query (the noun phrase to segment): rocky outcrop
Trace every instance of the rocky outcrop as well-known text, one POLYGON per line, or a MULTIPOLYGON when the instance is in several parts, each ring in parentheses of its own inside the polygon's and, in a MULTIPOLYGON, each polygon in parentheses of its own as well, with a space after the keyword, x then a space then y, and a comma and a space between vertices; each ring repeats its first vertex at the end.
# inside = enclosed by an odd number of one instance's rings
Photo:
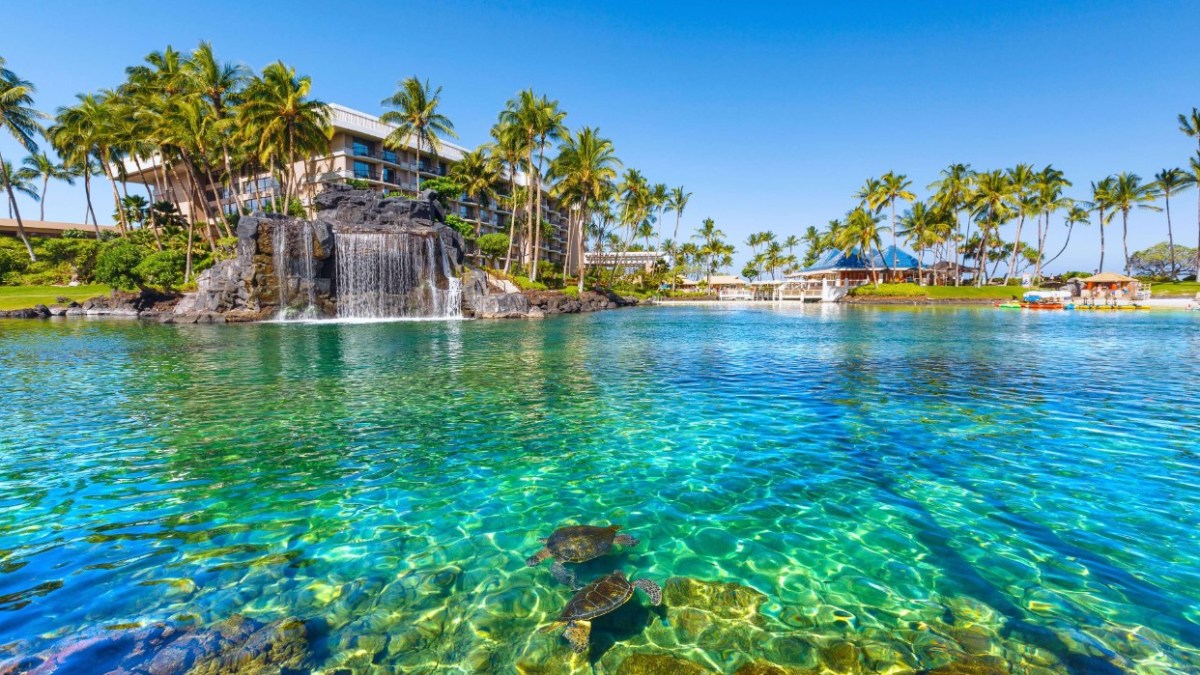
MULTIPOLYGON (((473 311, 474 318, 485 319, 514 318, 535 318, 531 315, 532 309, 529 299, 521 293, 502 293, 483 296, 476 301, 473 311)), ((544 315, 539 308, 537 315, 544 315)))
POLYGON ((568 295, 560 291, 528 291, 524 293, 532 306, 540 309, 546 314, 566 314, 598 311, 608 309, 614 309, 638 304, 638 300, 625 298, 610 291, 604 290, 582 292, 576 296, 568 295))
MULTIPOLYGON (((397 235, 421 243, 398 246, 396 252, 424 265, 414 275, 432 275, 435 288, 446 290, 465 261, 465 245, 460 234, 445 224, 444 215, 432 191, 426 191, 416 200, 399 197, 383 197, 380 193, 334 185, 314 198, 315 216, 311 221, 274 214, 258 213, 239 219, 236 257, 217 263, 197 278, 198 289, 179 303, 175 313, 183 316, 209 313, 236 314, 237 321, 271 317, 290 310, 316 317, 337 315, 338 285, 348 283, 348 279, 339 279, 339 268, 344 275, 354 267, 338 264, 338 236, 343 235, 397 235)), ((400 278, 400 295, 411 285, 429 279, 400 278)), ((397 304, 409 305, 402 297, 397 304)))
POLYGON ((63 639, 42 652, 18 657, 0 664, 0 675, 45 675, 67 672, 111 672, 162 675, 227 675, 250 672, 278 672, 312 667, 309 639, 309 625, 293 617, 266 623, 236 615, 210 627, 180 627, 169 624, 155 624, 141 628, 116 631, 93 631, 63 639))
POLYGON ((0 318, 48 318, 54 316, 121 316, 147 318, 156 318, 170 313, 181 295, 174 293, 148 289, 137 292, 114 291, 108 295, 94 297, 81 304, 71 301, 49 307, 43 304, 36 305, 32 308, 0 312, 0 318))

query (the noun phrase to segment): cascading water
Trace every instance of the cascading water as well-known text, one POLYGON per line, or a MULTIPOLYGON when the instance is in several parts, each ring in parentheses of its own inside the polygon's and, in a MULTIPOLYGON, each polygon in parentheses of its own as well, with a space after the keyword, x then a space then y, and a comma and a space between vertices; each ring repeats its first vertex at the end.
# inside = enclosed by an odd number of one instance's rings
POLYGON ((277 272, 279 292, 279 319, 312 319, 319 315, 316 296, 316 267, 313 226, 309 221, 300 221, 294 224, 282 221, 276 225, 273 236, 274 264, 277 272), (300 305, 298 301, 302 293, 306 303, 300 305))
POLYGON ((435 236, 424 236, 401 232, 335 232, 337 304, 339 318, 461 318, 461 283, 453 273, 451 265, 435 236), (446 281, 446 288, 438 288, 438 270, 446 281))

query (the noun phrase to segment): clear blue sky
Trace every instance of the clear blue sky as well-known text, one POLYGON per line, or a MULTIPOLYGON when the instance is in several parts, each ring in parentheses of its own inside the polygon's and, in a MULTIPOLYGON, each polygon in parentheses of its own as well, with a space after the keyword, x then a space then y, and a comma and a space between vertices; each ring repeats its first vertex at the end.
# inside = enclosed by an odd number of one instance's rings
MULTIPOLYGON (((684 186, 695 194, 684 217, 687 230, 709 216, 739 245, 750 232, 770 228, 782 237, 840 216, 853 204, 850 196, 866 178, 892 170, 909 174, 921 194, 943 166, 957 160, 981 169, 1052 163, 1077 184, 1071 194, 1083 199, 1088 181, 1127 169, 1148 178, 1163 167, 1184 165, 1197 146, 1177 131, 1175 116, 1200 104, 1200 63, 1196 49, 1200 13, 1192 2, 1075 0, 1066 2, 652 3, 423 2, 419 3, 244 2, 32 3, 7 6, 1 52, 10 67, 39 86, 38 105, 47 111, 71 102, 75 93, 119 84, 125 67, 168 44, 185 51, 202 39, 212 41, 219 57, 258 68, 279 58, 313 77, 316 97, 375 113, 400 78, 416 74, 444 87, 444 108, 467 146, 483 142, 497 112, 512 94, 528 86, 559 100, 572 126, 596 125, 616 143, 619 157, 653 181, 684 186)), ((82 191, 53 185, 46 217, 77 222, 82 216, 82 191)), ((1131 249, 1166 239, 1162 214, 1143 212, 1131 218, 1131 249)), ((1092 270, 1098 261, 1095 226, 1075 237, 1063 267, 1092 270)), ((1196 245, 1196 203, 1193 191, 1173 203, 1177 237, 1196 245)), ((1119 261, 1119 222, 1111 231, 1108 261, 1119 261)), ((11 141, 2 140, 5 157, 17 154, 11 141)))

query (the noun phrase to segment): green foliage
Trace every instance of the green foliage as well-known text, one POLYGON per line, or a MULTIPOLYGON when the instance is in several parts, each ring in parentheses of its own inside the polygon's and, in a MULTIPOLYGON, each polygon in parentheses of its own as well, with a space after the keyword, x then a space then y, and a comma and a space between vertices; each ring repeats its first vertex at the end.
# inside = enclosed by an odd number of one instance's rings
POLYGON ((490 260, 494 261, 505 255, 509 247, 509 239, 506 234, 497 232, 483 235, 476 242, 483 257, 490 260))
POLYGON ((579 292, 577 286, 574 284, 568 284, 561 289, 563 294, 569 297, 574 298, 579 298, 579 292))
POLYGON ((176 288, 183 283, 186 263, 186 256, 185 252, 174 250, 166 250, 153 253, 142 259, 132 270, 132 277, 138 281, 139 285, 148 285, 168 289, 176 288))
POLYGON ((463 190, 462 184, 455 180, 449 177, 436 177, 421 181, 421 190, 433 190, 436 194, 439 201, 445 206, 462 194, 463 190))
POLYGON ((531 281, 526 276, 513 276, 511 279, 514 284, 522 290, 533 290, 540 291, 549 290, 543 282, 531 281))
POLYGON ((446 224, 457 231, 466 241, 470 242, 474 241, 475 235, 474 225, 454 214, 450 214, 446 216, 446 224))
POLYGON ((1176 278, 1181 274, 1186 275, 1195 274, 1196 249, 1177 244, 1174 249, 1176 269, 1172 269, 1170 248, 1167 242, 1162 242, 1149 248, 1131 254, 1130 263, 1135 274, 1147 277, 1153 281, 1168 281, 1176 278))
POLYGON ((1061 279, 1065 281, 1075 278, 1086 278, 1092 276, 1092 273, 1081 271, 1070 271, 1059 275, 1061 279))
POLYGON ((348 179, 344 182, 349 186, 356 189, 370 189, 371 185, 368 180, 360 179, 348 179))
POLYGON ((12 275, 19 274, 24 271, 29 261, 27 255, 23 252, 10 248, 0 248, 0 280, 6 280, 12 275))
POLYGON ((97 256, 94 277, 96 281, 121 289, 131 290, 139 286, 141 281, 135 270, 145 257, 145 251, 136 244, 126 239, 119 239, 106 243, 102 246, 97 256))

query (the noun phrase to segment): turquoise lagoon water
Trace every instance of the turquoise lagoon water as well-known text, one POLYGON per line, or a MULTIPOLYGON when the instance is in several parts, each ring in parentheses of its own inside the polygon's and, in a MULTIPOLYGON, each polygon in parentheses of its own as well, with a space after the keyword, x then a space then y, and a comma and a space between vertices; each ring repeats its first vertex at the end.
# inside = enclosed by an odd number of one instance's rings
POLYGON ((1200 672, 1200 320, 1189 314, 1006 313, 991 310, 810 307, 801 309, 651 308, 524 322, 175 326, 114 321, 0 322, 0 655, 32 652, 74 633, 172 621, 203 626, 239 614, 268 621, 292 615, 325 627, 311 636, 316 668, 374 672, 615 672, 634 654, 668 655, 720 673, 765 661, 800 671, 912 672, 957 666, 1017 672, 1200 672), (591 655, 573 658, 561 637, 536 631, 557 615, 571 593, 523 561, 558 524, 612 522, 643 543, 576 568, 584 581, 620 567, 633 577, 737 583, 762 601, 757 608, 711 606, 646 608, 641 598, 594 625, 591 655))

